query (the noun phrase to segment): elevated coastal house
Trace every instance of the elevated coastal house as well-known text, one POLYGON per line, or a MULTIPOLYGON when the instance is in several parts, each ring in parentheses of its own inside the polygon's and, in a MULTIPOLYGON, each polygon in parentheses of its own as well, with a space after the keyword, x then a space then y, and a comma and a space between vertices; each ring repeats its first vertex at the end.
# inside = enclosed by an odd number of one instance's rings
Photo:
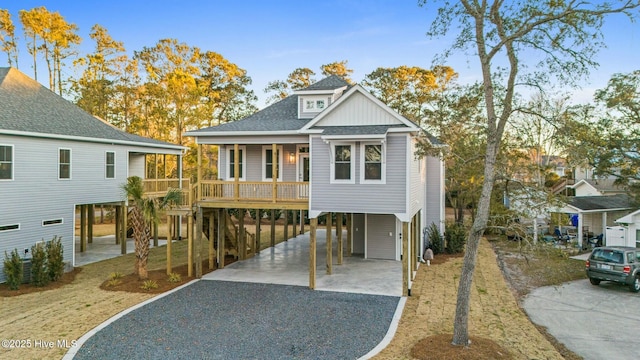
MULTIPOLYGON (((0 68, 0 256, 15 249, 28 258, 30 254, 26 251, 37 242, 50 240, 55 236, 61 236, 65 260, 74 265, 74 230, 76 223, 81 222, 82 247, 86 246, 93 218, 90 204, 105 204, 117 206, 118 242, 124 236, 124 194, 121 187, 127 181, 127 177, 135 175, 145 179, 150 172, 158 175, 157 169, 148 169, 146 162, 147 155, 171 157, 178 166, 177 175, 181 173, 180 166, 184 147, 134 135, 121 131, 93 116, 47 89, 15 68, 0 68), (81 215, 76 219, 77 209, 81 215)), ((181 180, 167 178, 159 179, 155 176, 145 180, 146 192, 160 194, 169 187, 180 187, 181 180)), ((4 276, 0 264, 0 282, 4 281, 4 276)), ((127 241, 120 241, 125 247, 127 241)))
MULTIPOLYGON (((318 216, 326 215, 328 229, 335 229, 332 218, 339 224, 345 216, 347 240, 342 242, 342 231, 327 232, 327 272, 331 274, 332 254, 336 253, 338 265, 344 252, 370 259, 385 259, 403 262, 403 288, 406 293, 410 287, 411 278, 423 249, 423 230, 433 222, 442 230, 444 217, 444 166, 438 157, 416 157, 416 149, 420 140, 433 141, 416 124, 401 116, 359 85, 350 85, 337 76, 331 76, 298 91, 284 99, 242 120, 188 132, 184 135, 194 137, 198 145, 200 162, 204 146, 218 146, 217 180, 203 180, 201 168, 193 191, 198 219, 225 208, 246 209, 275 209, 300 211, 309 215, 311 232, 310 287, 315 288, 315 234, 318 216)), ((249 243, 240 247, 252 249, 249 243)))

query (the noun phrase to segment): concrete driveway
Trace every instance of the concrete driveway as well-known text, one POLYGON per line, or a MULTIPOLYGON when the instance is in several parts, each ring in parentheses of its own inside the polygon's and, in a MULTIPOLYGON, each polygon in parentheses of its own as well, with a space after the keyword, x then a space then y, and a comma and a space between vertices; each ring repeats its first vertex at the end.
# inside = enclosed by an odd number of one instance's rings
POLYGON ((627 287, 604 281, 598 286, 591 285, 588 280, 584 279, 557 286, 539 288, 533 291, 525 298, 523 305, 532 322, 546 327, 549 333, 571 350, 586 359, 615 359, 619 360, 640 358, 640 349, 637 344, 640 325, 640 295, 629 291, 627 287))

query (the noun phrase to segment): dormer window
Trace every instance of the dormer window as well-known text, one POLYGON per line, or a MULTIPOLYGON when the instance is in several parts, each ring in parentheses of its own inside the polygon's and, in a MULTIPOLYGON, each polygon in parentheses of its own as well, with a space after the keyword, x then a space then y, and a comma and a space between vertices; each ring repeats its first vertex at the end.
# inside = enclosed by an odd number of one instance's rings
POLYGON ((316 109, 321 110, 325 108, 325 100, 317 100, 316 103, 316 109))
POLYGON ((314 113, 319 112, 323 110, 327 107, 327 99, 325 98, 311 97, 313 98, 305 98, 303 104, 304 104, 303 111, 307 113, 314 113))

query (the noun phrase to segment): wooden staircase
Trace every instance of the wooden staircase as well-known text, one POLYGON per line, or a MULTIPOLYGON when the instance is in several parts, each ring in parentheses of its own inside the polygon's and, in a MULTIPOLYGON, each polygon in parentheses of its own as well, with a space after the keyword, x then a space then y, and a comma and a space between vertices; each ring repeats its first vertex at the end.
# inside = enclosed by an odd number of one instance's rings
MULTIPOLYGON (((246 228, 239 229, 239 226, 235 224, 233 218, 227 211, 223 211, 224 216, 224 251, 225 255, 232 255, 235 259, 242 258, 248 258, 254 255, 255 239, 255 235, 246 230, 246 228), (240 231, 244 231, 244 236, 246 247, 246 251, 243 255, 239 251, 238 240, 240 231)), ((213 211, 213 217, 215 225, 213 228, 213 234, 212 238, 214 242, 214 248, 217 254, 218 225, 218 211, 213 211)), ((202 230, 204 238, 208 241, 209 237, 209 226, 208 221, 203 221, 203 228, 202 230)), ((211 219, 207 215, 204 219, 211 219)))

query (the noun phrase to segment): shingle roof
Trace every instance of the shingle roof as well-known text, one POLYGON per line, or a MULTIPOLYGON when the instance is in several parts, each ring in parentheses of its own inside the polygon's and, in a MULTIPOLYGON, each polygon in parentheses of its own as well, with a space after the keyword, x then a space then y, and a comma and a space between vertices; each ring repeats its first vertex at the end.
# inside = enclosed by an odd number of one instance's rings
POLYGON ((600 179, 596 180, 592 179, 585 179, 585 182, 589 184, 599 191, 604 192, 620 191, 624 191, 624 186, 620 186, 615 184, 615 179, 600 179))
POLYGON ((218 132, 273 131, 294 131, 303 127, 311 119, 298 119, 298 108, 297 110, 298 99, 298 95, 291 95, 286 98, 251 115, 241 120, 230 122, 216 126, 201 129, 187 132, 185 135, 190 136, 196 136, 200 133, 218 132))
POLYGON ((622 193, 617 195, 607 196, 578 196, 570 198, 568 203, 573 206, 583 211, 596 210, 621 209, 628 209, 633 207, 632 199, 622 193))
POLYGON ((139 143, 140 146, 151 146, 177 149, 181 146, 127 133, 118 129, 95 117, 41 85, 18 70, 13 68, 0 68, 0 134, 3 130, 61 136, 77 137, 139 143))
POLYGON ((301 90, 332 90, 340 88, 346 86, 350 86, 345 80, 340 77, 336 75, 332 75, 319 81, 301 90))

